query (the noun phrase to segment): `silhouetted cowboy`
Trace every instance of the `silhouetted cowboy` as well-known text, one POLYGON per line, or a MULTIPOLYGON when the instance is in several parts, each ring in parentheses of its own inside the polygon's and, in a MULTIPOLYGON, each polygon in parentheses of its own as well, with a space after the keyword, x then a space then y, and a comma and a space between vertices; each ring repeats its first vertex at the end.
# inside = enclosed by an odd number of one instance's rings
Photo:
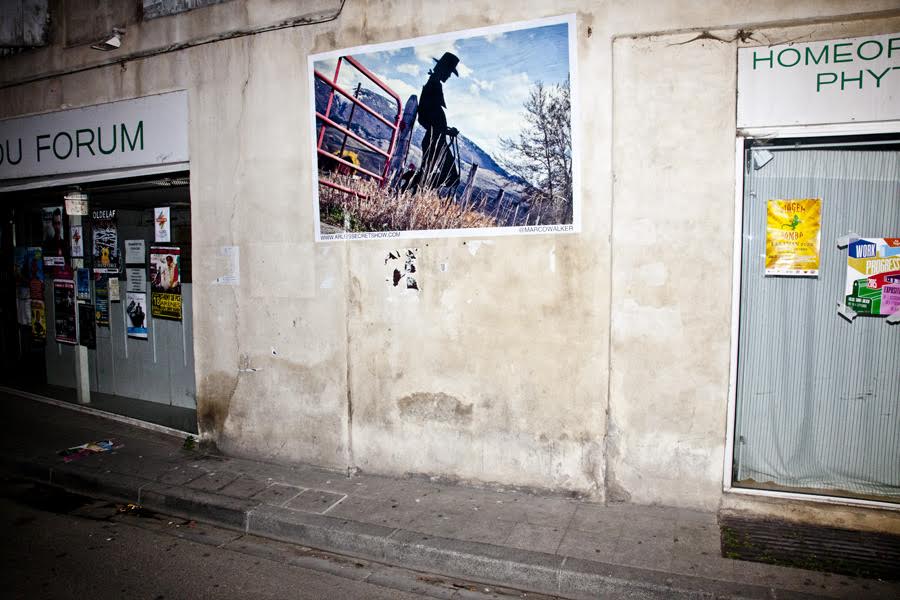
POLYGON ((442 84, 447 81, 451 74, 460 76, 456 68, 459 63, 459 57, 449 52, 445 52, 440 59, 432 59, 437 62, 429 74, 429 78, 422 90, 418 108, 418 123, 426 129, 422 144, 423 157, 420 172, 413 187, 421 183, 427 188, 443 186, 454 186, 459 182, 460 174, 454 162, 445 136, 454 137, 458 135, 458 129, 448 126, 444 109, 446 105, 443 94, 442 84))

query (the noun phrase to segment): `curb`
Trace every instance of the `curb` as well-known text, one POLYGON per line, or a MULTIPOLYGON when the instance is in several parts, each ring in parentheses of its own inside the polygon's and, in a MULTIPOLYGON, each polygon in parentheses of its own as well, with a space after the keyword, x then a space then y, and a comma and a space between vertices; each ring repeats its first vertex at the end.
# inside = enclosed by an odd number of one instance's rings
MULTIPOLYGON (((167 485, 130 475, 37 461, 4 461, 0 466, 24 478, 86 494, 133 502, 152 510, 196 520, 254 535, 399 567, 510 588, 515 588, 577 600, 592 600, 599 597, 697 599, 740 598, 752 600, 773 598, 774 590, 766 586, 741 584, 700 577, 611 564, 474 542, 439 537, 408 530, 392 528, 324 515, 302 512, 185 487, 167 485)), ((778 599, 808 600, 817 596, 778 590, 778 599)))

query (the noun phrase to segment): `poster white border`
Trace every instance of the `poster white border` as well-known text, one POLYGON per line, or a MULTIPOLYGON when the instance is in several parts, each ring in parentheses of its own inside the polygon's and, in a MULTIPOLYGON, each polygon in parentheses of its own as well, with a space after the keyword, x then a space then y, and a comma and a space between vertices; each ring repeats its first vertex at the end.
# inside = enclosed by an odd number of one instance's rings
POLYGON ((581 233, 581 191, 580 112, 579 107, 576 15, 572 13, 556 16, 410 38, 395 41, 350 47, 309 55, 307 61, 307 73, 310 128, 309 143, 312 171, 313 224, 316 242, 381 239, 385 240, 466 237, 483 237, 572 233, 581 233), (567 24, 571 109, 573 220, 571 224, 477 228, 362 232, 343 232, 332 234, 322 234, 320 219, 318 185, 316 119, 314 100, 315 95, 314 62, 362 52, 370 53, 450 40, 465 39, 557 24, 567 24))

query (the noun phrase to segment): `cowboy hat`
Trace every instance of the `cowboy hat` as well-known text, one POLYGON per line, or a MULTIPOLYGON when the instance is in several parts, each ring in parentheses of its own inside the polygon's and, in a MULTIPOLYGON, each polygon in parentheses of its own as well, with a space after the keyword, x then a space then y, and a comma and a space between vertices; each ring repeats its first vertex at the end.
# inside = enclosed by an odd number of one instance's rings
POLYGON ((459 74, 456 68, 460 61, 458 57, 454 54, 449 52, 445 52, 440 59, 432 58, 436 63, 435 69, 443 67, 448 70, 458 77, 459 74))

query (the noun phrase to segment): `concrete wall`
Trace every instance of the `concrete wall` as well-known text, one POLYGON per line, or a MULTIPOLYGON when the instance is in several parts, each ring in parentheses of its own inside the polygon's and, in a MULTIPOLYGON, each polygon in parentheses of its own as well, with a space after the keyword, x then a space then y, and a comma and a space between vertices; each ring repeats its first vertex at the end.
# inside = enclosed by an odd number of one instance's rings
MULTIPOLYGON (((736 29, 760 32, 753 39, 774 43, 798 34, 821 38, 900 31, 893 0, 699 3, 695 2, 460 1, 449 3, 350 0, 337 21, 230 39, 68 75, 58 74, 77 66, 116 59, 93 51, 56 46, 5 60, 2 80, 38 79, 0 89, 0 116, 48 111, 177 89, 189 90, 194 271, 195 362, 201 432, 228 453, 388 473, 418 473, 582 492, 612 499, 713 509, 721 500, 729 368, 733 228, 736 29), (581 96, 581 183, 583 232, 577 235, 425 240, 402 244, 419 249, 419 299, 392 295, 383 278, 384 257, 396 244, 380 241, 315 244, 313 236, 306 58, 309 53, 572 12, 577 13, 578 79, 581 96), (217 252, 224 244, 241 247, 241 286, 212 286, 222 269, 217 252), (693 296, 698 285, 716 300, 700 304, 693 296), (702 252, 690 244, 702 236, 716 251, 702 252), (690 40, 705 29, 726 40, 690 40)), ((296 17, 295 2, 231 2, 129 27, 124 55, 296 17)), ((327 14, 338 2, 303 3, 311 15, 327 14)))

